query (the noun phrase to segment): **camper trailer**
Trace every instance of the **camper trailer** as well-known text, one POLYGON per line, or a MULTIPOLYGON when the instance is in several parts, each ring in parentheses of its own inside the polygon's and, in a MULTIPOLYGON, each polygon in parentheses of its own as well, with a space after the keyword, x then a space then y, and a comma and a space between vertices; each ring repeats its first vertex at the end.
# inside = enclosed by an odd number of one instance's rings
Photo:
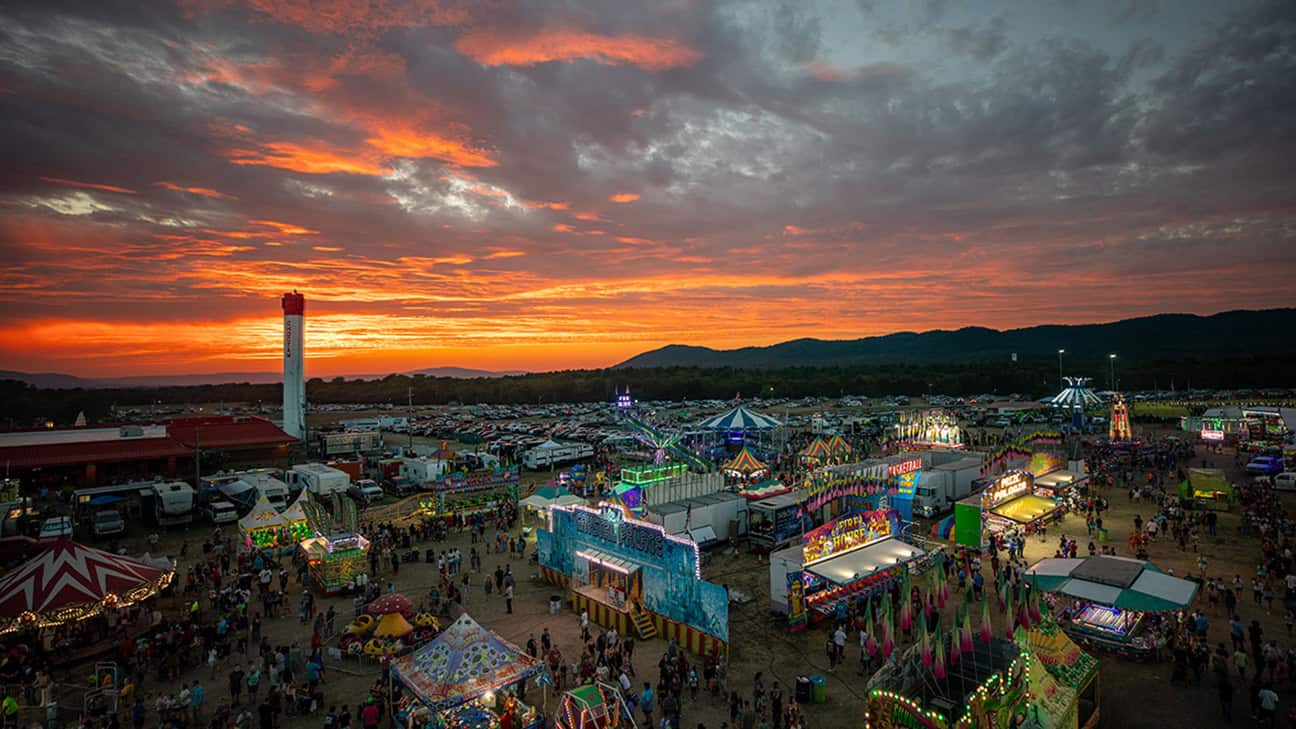
POLYGON ((572 443, 564 444, 549 440, 526 451, 523 457, 523 465, 530 470, 536 470, 579 461, 594 456, 594 451, 591 445, 583 443, 572 443))
POLYGON ((313 496, 320 497, 325 497, 335 494, 345 496, 351 483, 350 477, 344 472, 320 463, 308 463, 294 466, 286 474, 289 486, 307 491, 313 496))

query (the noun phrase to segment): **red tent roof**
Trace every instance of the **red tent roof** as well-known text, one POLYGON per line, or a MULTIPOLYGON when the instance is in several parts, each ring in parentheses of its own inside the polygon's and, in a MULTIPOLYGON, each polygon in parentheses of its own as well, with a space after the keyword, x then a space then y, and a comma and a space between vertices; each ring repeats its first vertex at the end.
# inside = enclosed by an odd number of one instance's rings
POLYGON ((266 419, 249 416, 214 416, 208 417, 175 419, 168 424, 167 429, 172 438, 188 448, 214 449, 236 447, 280 445, 297 442, 296 439, 266 419))
POLYGON ((143 460, 151 460, 192 455, 192 451, 169 437, 45 444, 0 448, 0 458, 8 467, 16 470, 93 463, 108 463, 143 460))
POLYGON ((82 607, 90 609, 83 617, 96 613, 105 596, 114 595, 121 603, 129 603, 147 596, 169 583, 174 571, 151 566, 135 559, 115 555, 68 540, 58 540, 42 553, 0 578, 0 630, 11 628, 10 622, 27 611, 45 618, 52 618, 59 610, 82 607))

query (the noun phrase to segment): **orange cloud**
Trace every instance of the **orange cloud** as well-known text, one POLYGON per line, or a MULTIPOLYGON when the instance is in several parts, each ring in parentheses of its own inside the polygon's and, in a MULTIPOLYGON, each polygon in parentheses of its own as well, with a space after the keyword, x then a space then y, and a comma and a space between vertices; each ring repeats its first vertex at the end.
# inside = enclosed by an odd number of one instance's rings
POLYGON ((573 62, 579 60, 590 60, 609 65, 634 65, 649 71, 659 71, 691 65, 702 58, 702 54, 677 40, 630 34, 622 35, 604 35, 575 29, 543 28, 530 33, 512 33, 487 29, 474 29, 460 37, 455 45, 457 50, 483 66, 529 66, 550 62, 573 62))
POLYGON ((59 178, 42 176, 38 179, 48 182, 73 187, 99 190, 118 193, 129 194, 137 194, 135 190, 111 185, 84 182, 59 178))
POLYGON ((382 176, 387 170, 379 160, 356 155, 353 151, 342 149, 317 141, 304 144, 289 142, 270 142, 261 144, 254 148, 243 148, 233 149, 228 152, 230 161, 238 165, 254 165, 271 167, 309 174, 322 174, 343 173, 374 176, 382 176))
POLYGON ((340 252, 344 250, 343 248, 334 246, 313 246, 312 249, 319 252, 340 252))
POLYGON ((523 204, 528 208, 539 209, 566 210, 570 207, 570 203, 566 202, 525 201, 523 204))
POLYGON ((254 224, 274 228, 279 233, 285 235, 309 235, 318 234, 319 231, 271 220, 249 220, 248 222, 254 224))
POLYGON ((845 69, 830 63, 819 61, 815 61, 806 65, 806 71, 813 77, 822 81, 840 82, 849 79, 849 74, 845 69))
POLYGON ((397 126, 378 128, 375 135, 365 140, 367 144, 393 157, 434 158, 459 166, 474 167, 493 167, 498 163, 484 150, 474 148, 462 142, 439 135, 397 126))
POLYGON ((807 230, 798 226, 794 225, 784 225, 784 232, 789 235, 801 235, 807 232, 807 230))
POLYGON ((604 220, 597 214, 592 212, 578 212, 573 214, 573 217, 578 220, 585 221, 600 221, 604 220))
POLYGON ((565 224, 556 224, 551 227, 554 232, 565 233, 572 232, 575 230, 572 226, 565 224))
POLYGON ((617 236, 615 240, 622 243, 629 244, 650 244, 654 242, 646 238, 627 236, 617 236))
POLYGON ((209 188, 197 187, 185 187, 169 182, 157 182, 156 185, 172 191, 183 192, 212 198, 221 199, 238 200, 236 196, 226 194, 209 188))
POLYGON ((640 199, 640 195, 633 193, 619 193, 613 195, 610 199, 612 202, 622 204, 630 203, 640 199))
POLYGON ((517 250, 500 250, 489 254, 484 257, 486 260, 511 258, 524 256, 527 254, 523 251, 517 250))

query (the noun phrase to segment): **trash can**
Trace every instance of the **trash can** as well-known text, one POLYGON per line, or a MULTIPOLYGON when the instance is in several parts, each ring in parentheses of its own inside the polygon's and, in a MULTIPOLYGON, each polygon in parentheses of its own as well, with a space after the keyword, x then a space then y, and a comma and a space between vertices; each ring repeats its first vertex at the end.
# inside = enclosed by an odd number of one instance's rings
POLYGON ((805 676, 798 676, 796 680, 795 697, 798 704, 810 704, 812 696, 811 681, 809 677, 805 676))
POLYGON ((561 597, 557 595, 551 595, 549 598, 549 613, 552 615, 558 615, 561 611, 561 603, 562 605, 561 597))
POLYGON ((824 703, 826 699, 826 679, 824 675, 816 674, 809 679, 812 685, 813 703, 820 704, 824 703))

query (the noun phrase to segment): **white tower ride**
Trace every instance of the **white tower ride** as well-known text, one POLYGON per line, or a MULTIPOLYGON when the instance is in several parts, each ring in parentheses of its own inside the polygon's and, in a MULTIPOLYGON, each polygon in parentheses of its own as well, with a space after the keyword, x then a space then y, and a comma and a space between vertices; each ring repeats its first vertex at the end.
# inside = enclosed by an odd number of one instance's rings
POLYGON ((283 395, 283 428, 288 434, 304 441, 306 435, 305 418, 305 387, 303 361, 304 295, 295 292, 282 295, 282 306, 284 314, 283 395))

